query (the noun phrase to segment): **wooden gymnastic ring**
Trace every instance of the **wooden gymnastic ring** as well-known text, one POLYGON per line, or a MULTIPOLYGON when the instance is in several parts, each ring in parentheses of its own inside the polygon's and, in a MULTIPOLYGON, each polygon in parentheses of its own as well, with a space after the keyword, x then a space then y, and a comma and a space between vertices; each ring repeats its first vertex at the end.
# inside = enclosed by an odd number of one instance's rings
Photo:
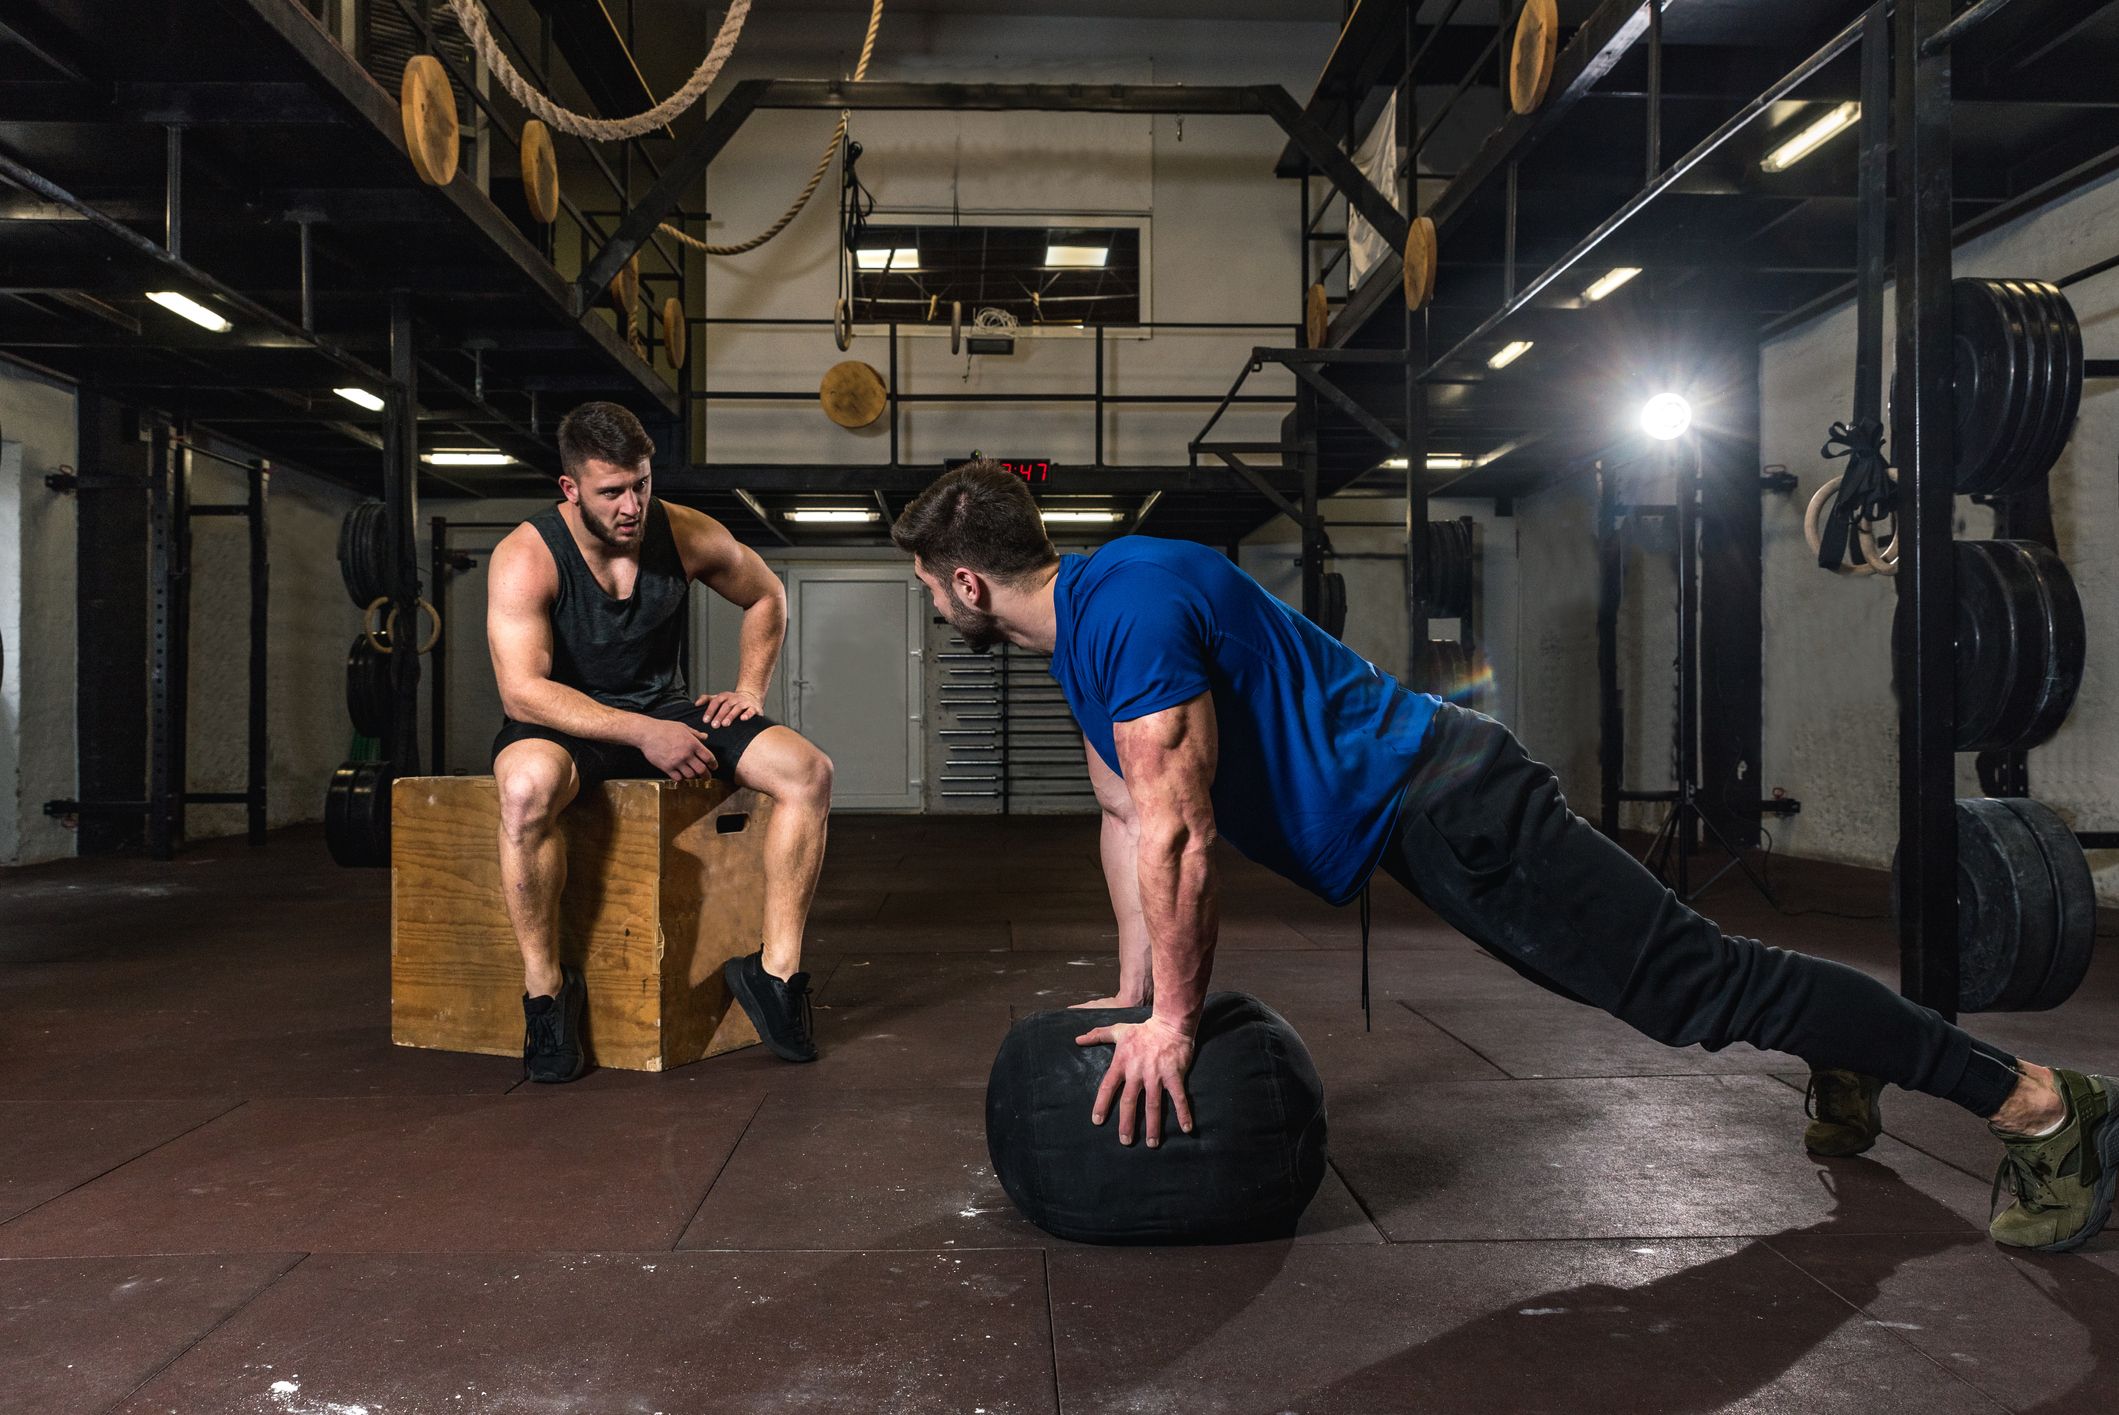
POLYGON ((370 647, 377 652, 387 654, 393 651, 389 643, 390 621, 389 616, 377 623, 376 612, 379 607, 389 605, 392 599, 387 595, 381 595, 374 598, 366 607, 363 613, 362 632, 370 647))
POLYGON ((1329 334, 1329 299, 1325 286, 1321 283, 1313 283, 1306 292, 1305 303, 1305 330, 1308 348, 1323 348, 1329 334))
POLYGON ((664 350, 672 369, 681 369, 684 365, 688 347, 688 326, 681 301, 674 295, 666 298, 662 308, 663 338, 664 350))
POLYGON ((845 361, 830 368, 820 382, 819 397, 821 408, 834 423, 850 431, 873 425, 888 408, 889 397, 887 385, 882 375, 872 367, 860 361, 845 361))
POLYGON ((950 317, 950 352, 955 355, 961 352, 963 327, 962 304, 961 300, 953 300, 951 304, 950 317))
POLYGON ((432 54, 417 54, 406 62, 401 80, 400 113, 403 138, 415 171, 424 183, 435 186, 448 186, 456 174, 460 153, 460 128, 454 93, 442 61, 432 54))
MULTIPOLYGON (((371 603, 364 614, 363 633, 371 647, 381 653, 390 653, 400 609, 385 595, 371 603), (380 635, 370 626, 376 607, 385 604, 391 605, 381 624, 380 635)), ((419 655, 428 654, 438 641, 441 631, 441 617, 436 607, 424 597, 416 599, 416 609, 424 608, 430 617, 430 626, 426 637, 413 652, 419 655)))
POLYGON ((1409 310, 1419 311, 1433 295, 1438 257, 1437 232, 1432 218, 1422 215, 1409 223, 1402 263, 1402 276, 1404 299, 1409 310))
POLYGON ((1555 0, 1527 0, 1516 26, 1508 72, 1510 105, 1517 116, 1528 116, 1539 108, 1546 94, 1555 66, 1559 20, 1555 0))
POLYGON ((542 121, 533 118, 525 122, 520 142, 519 161, 526 203, 530 212, 538 222, 549 225, 555 222, 560 210, 559 178, 554 147, 550 131, 542 121))
POLYGON ((841 298, 835 301, 833 313, 833 336, 836 347, 842 352, 849 350, 854 337, 850 305, 846 299, 841 298))

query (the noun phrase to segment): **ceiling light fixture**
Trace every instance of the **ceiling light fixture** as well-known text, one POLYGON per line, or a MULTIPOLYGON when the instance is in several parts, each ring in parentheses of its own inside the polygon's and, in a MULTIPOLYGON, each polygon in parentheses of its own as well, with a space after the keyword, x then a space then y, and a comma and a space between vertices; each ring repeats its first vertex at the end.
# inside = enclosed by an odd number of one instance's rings
POLYGON ((1674 392, 1661 392, 1649 398, 1643 407, 1641 418, 1643 430, 1652 438, 1665 441, 1677 438, 1688 429, 1691 418, 1691 409, 1688 401, 1681 395, 1674 392))
MULTIPOLYGON (((1473 464, 1473 459, 1458 454, 1427 454, 1424 465, 1428 471, 1453 471, 1465 469, 1473 464)), ((1410 460, 1404 457, 1388 458, 1379 465, 1384 469, 1406 471, 1410 460)))
POLYGON ((791 522, 812 523, 858 523, 873 522, 880 519, 880 512, 871 510, 836 508, 808 508, 793 510, 785 513, 785 518, 791 522))
POLYGON ((1084 523, 1111 524, 1124 520, 1125 513, 1112 510, 1042 510, 1041 519, 1048 523, 1084 523))
POLYGON ((191 322, 212 332, 221 333, 229 331, 233 324, 213 310, 180 293, 169 291, 151 291, 146 293, 147 299, 191 322))
POLYGON ((1073 244, 1047 244, 1044 264, 1049 267, 1070 268, 1101 268, 1106 266, 1109 258, 1109 247, 1073 244))
POLYGON ((1490 368, 1497 370, 1503 369, 1513 363, 1534 346, 1534 341, 1518 340, 1511 342, 1489 358, 1488 363, 1490 368))
POLYGON ((467 467, 488 467, 512 465, 516 460, 511 456, 494 449, 437 449, 422 455, 422 460, 431 465, 467 467))
POLYGON ((335 388, 331 390, 338 396, 370 412, 381 412, 385 406, 384 399, 364 388, 347 386, 335 388))
POLYGON ((1616 291, 1641 273, 1641 268, 1620 266, 1612 269, 1593 283, 1582 292, 1582 299, 1592 303, 1599 301, 1616 291))
POLYGON ((1836 134, 1859 120, 1861 110, 1858 102, 1848 101, 1840 104, 1785 143, 1773 150, 1761 163, 1762 170, 1771 173, 1784 171, 1811 153, 1836 134))
POLYGON ((857 267, 863 271, 902 273, 917 270, 919 266, 919 252, 917 247, 860 248, 856 253, 857 267))

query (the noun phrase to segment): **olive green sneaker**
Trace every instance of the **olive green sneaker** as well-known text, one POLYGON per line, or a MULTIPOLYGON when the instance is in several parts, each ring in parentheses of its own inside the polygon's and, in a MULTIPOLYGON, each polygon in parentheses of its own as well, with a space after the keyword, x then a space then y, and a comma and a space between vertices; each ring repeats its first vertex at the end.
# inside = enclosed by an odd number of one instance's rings
POLYGON ((1858 1155, 1870 1149, 1881 1132, 1880 1093, 1884 1083, 1878 1078, 1846 1070, 1820 1069, 1812 1071, 1805 1098, 1805 1114, 1813 1118, 1804 1135, 1804 1149, 1819 1156, 1840 1157, 1858 1155))
POLYGON ((2053 1073, 2069 1108, 2066 1123, 2050 1136, 2026 1138, 1995 1131, 2006 1145, 1992 1194, 1997 1199, 2005 1188, 2015 1200, 1990 1219, 1990 1234, 1999 1244, 2060 1253, 2080 1247, 2104 1228, 2113 1204, 2115 1176, 2119 1176, 2119 1121, 2114 1121, 2114 1094, 2119 1084, 2111 1078, 2058 1069, 2053 1073))

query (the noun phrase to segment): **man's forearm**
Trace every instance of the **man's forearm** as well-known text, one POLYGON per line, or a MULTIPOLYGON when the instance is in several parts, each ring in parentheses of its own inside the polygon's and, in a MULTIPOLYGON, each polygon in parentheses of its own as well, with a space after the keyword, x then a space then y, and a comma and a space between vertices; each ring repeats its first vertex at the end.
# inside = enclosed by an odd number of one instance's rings
POLYGON ((770 595, 760 599, 745 610, 741 626, 737 690, 751 693, 762 700, 770 686, 784 642, 786 621, 785 601, 777 595, 770 595))
POLYGON ((1187 1036, 1195 1035, 1207 988, 1218 931, 1218 899, 1210 841, 1190 832, 1153 832, 1143 827, 1137 868, 1142 909, 1152 946, 1155 1018, 1179 1029, 1187 1036))
POLYGON ((1143 914, 1137 869, 1138 840, 1134 831, 1118 816, 1107 813, 1102 816, 1100 854, 1118 932, 1119 972, 1118 996, 1135 1006, 1150 1001, 1154 997, 1151 940, 1143 914))
POLYGON ((552 728, 577 737, 636 746, 637 729, 649 720, 642 715, 607 706, 577 690, 549 680, 539 680, 516 688, 504 706, 511 720, 552 728))

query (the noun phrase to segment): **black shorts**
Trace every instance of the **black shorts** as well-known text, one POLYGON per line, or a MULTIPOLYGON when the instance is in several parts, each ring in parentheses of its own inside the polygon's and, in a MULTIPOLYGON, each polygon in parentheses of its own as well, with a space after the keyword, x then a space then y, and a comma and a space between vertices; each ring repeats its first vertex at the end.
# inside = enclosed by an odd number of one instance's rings
MULTIPOLYGON (((491 747, 493 759, 515 742, 534 739, 555 742, 571 755, 584 788, 615 779, 669 779, 639 749, 623 744, 583 738, 545 726, 505 720, 491 747)), ((763 713, 716 728, 704 726, 705 708, 682 699, 650 710, 645 715, 664 720, 684 721, 705 734, 707 745, 717 761, 713 777, 733 783, 736 765, 753 739, 776 723, 763 713)))

